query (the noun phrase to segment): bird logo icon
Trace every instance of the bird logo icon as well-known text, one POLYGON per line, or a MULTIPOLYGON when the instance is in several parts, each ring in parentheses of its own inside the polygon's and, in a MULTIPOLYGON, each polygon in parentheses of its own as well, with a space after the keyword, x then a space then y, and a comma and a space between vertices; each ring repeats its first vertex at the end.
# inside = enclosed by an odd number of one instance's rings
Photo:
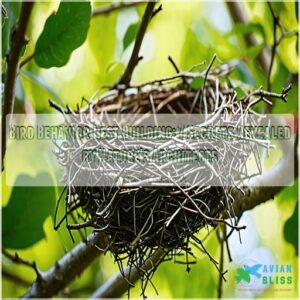
POLYGON ((254 276, 259 279, 260 277, 261 279, 261 274, 259 273, 258 272, 262 265, 260 264, 256 264, 252 266, 244 265, 243 268, 238 268, 237 270, 237 274, 235 277, 235 278, 238 284, 239 283, 242 281, 245 281, 246 283, 250 283, 251 279, 251 275, 254 276))

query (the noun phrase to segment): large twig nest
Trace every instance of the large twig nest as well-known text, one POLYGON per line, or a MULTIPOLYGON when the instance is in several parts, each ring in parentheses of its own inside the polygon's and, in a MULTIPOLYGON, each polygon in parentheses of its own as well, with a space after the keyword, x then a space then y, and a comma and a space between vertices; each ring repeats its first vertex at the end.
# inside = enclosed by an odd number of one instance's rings
MULTIPOLYGON (((79 224, 67 224, 69 229, 78 229, 90 226, 95 230, 104 232, 108 243, 108 249, 114 256, 122 272, 125 259, 127 265, 138 268, 142 278, 147 279, 143 287, 143 291, 153 272, 147 272, 140 268, 145 261, 157 249, 162 247, 165 251, 165 257, 178 255, 183 251, 188 254, 192 254, 189 244, 191 240, 199 244, 206 251, 201 241, 197 238, 197 234, 201 228, 210 226, 214 227, 220 222, 225 223, 235 229, 239 229, 233 208, 234 199, 231 194, 231 189, 236 183, 237 177, 230 177, 232 172, 227 171, 228 163, 220 163, 214 173, 228 184, 217 186, 210 186, 205 182, 200 186, 138 186, 129 187, 123 186, 73 186, 70 182, 66 188, 67 210, 65 219, 74 212, 79 210, 85 212, 83 218, 86 222, 79 224), (232 218, 227 221, 222 220, 222 216, 224 212, 232 218)), ((177 74, 168 78, 164 78, 136 86, 127 87, 119 86, 105 94, 96 103, 89 103, 88 107, 82 111, 75 112, 68 108, 67 113, 73 118, 75 113, 79 113, 81 122, 89 126, 93 126, 93 119, 88 117, 95 113, 140 114, 146 115, 165 113, 171 114, 192 113, 202 113, 212 118, 216 115, 241 116, 236 123, 246 119, 254 113, 251 107, 261 100, 269 102, 266 98, 267 94, 261 90, 247 91, 243 86, 232 83, 229 79, 228 65, 197 73, 187 72, 177 74), (195 78, 202 78, 202 86, 198 88, 191 87, 191 83, 195 78)), ((227 141, 223 141, 224 151, 231 151, 236 160, 230 166, 247 178, 246 162, 249 156, 258 149, 255 140, 245 143, 239 143, 239 147, 227 141)), ((57 156, 61 163, 70 162, 81 149, 79 141, 70 140, 58 149, 57 156)), ((287 90, 277 97, 284 99, 286 95, 287 90)), ((186 265, 190 264, 186 255, 186 265)), ((94 147, 100 146, 95 142, 94 147)))

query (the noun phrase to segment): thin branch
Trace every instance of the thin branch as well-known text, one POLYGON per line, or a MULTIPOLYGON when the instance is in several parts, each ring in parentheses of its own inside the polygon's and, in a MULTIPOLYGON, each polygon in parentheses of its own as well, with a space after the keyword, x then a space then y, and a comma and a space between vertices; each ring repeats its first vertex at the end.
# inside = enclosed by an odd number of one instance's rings
POLYGON ((168 56, 168 59, 174 68, 176 72, 176 73, 180 73, 181 72, 178 66, 171 56, 168 56))
POLYGON ((202 101, 203 101, 204 95, 205 86, 209 72, 216 58, 216 54, 214 54, 212 59, 209 64, 208 67, 205 72, 203 84, 201 94, 202 101))
POLYGON ((275 13, 270 2, 268 0, 267 3, 271 13, 273 21, 273 44, 271 50, 271 58, 267 75, 267 90, 270 91, 271 91, 271 75, 275 57, 276 52, 278 44, 277 37, 277 27, 279 22, 279 18, 278 17, 275 13))
POLYGON ((13 262, 17 264, 23 265, 28 267, 34 270, 37 276, 38 280, 41 278, 41 273, 39 269, 37 267, 35 262, 31 262, 21 258, 17 253, 13 254, 9 253, 7 250, 3 248, 2 250, 2 254, 13 262))
POLYGON ((253 92, 252 95, 256 95, 261 97, 263 99, 264 97, 275 98, 283 100, 285 102, 287 102, 287 97, 288 93, 291 89, 292 88, 292 84, 290 83, 287 87, 283 88, 281 93, 276 93, 272 92, 264 91, 261 89, 258 90, 253 92))
POLYGON ((110 5, 98 7, 93 10, 92 15, 94 17, 102 15, 106 15, 112 12, 125 8, 136 6, 147 3, 146 1, 132 1, 130 2, 126 2, 114 3, 110 5))
MULTIPOLYGON (((272 84, 271 79, 272 71, 276 54, 278 46, 279 46, 281 42, 284 38, 289 37, 295 34, 299 34, 298 33, 297 29, 296 31, 286 32, 281 24, 279 16, 275 13, 271 4, 270 1, 267 1, 267 4, 271 13, 273 22, 273 43, 271 49, 271 55, 269 67, 267 75, 267 90, 270 91, 272 90, 272 84), (278 38, 277 33, 277 29, 281 30, 280 31, 280 35, 278 38)), ((270 113, 271 111, 271 106, 265 106, 265 113, 270 113)))
POLYGON ((143 16, 141 24, 136 37, 133 50, 127 66, 125 71, 120 79, 118 84, 121 85, 125 85, 125 86, 129 85, 134 70, 141 58, 139 55, 140 49, 149 23, 153 15, 153 12, 155 7, 156 1, 155 1, 148 2, 145 12, 143 16))
POLYGON ((21 61, 19 67, 20 69, 26 64, 34 58, 34 53, 31 54, 25 58, 25 59, 21 61))
POLYGON ((224 280, 222 275, 224 272, 224 245, 226 237, 226 226, 222 224, 220 227, 222 231, 222 235, 220 236, 217 229, 217 231, 216 231, 220 244, 220 258, 219 262, 220 270, 218 286, 218 299, 222 299, 223 289, 223 280, 224 280))
MULTIPOLYGON (((281 159, 269 170, 262 174, 251 179, 248 184, 249 188, 248 193, 244 194, 239 190, 236 190, 233 196, 235 200, 234 204, 234 210, 237 217, 241 216, 245 211, 250 210, 259 205, 271 199, 282 190, 283 190, 285 186, 291 183, 289 179, 292 177, 290 175, 293 169, 294 173, 293 179, 298 177, 298 135, 297 133, 294 147, 289 148, 281 159)), ((224 214, 224 219, 228 216, 224 214)))
POLYGON ((68 253, 49 270, 41 275, 41 280, 36 280, 28 291, 23 297, 26 298, 47 298, 55 295, 66 287, 74 278, 82 273, 94 259, 104 252, 106 245, 104 237, 101 233, 96 233, 89 236, 86 242, 79 243, 73 250, 68 253))
POLYGON ((6 149, 6 144, 7 140, 6 133, 6 116, 13 113, 15 92, 16 79, 18 75, 19 67, 19 60, 23 47, 26 45, 27 41, 25 37, 26 31, 33 6, 34 2, 24 2, 21 9, 20 16, 18 22, 12 31, 11 37, 10 48, 9 52, 6 57, 7 59, 7 69, 4 90, 4 103, 2 117, 2 169, 4 169, 4 160, 6 149))
MULTIPOLYGON (((140 278, 140 274, 135 267, 130 268, 129 266, 124 270, 125 280, 121 273, 118 273, 101 286, 91 297, 92 299, 101 298, 119 298, 126 292, 129 287, 129 282, 133 284, 140 278)), ((165 253, 162 249, 158 249, 145 263, 142 267, 146 271, 148 271, 155 267, 165 253)))
MULTIPOLYGON (((226 236, 225 240, 226 248, 229 262, 232 262, 232 257, 229 245, 228 239, 226 236)), ((226 230, 226 227, 225 228, 226 230)))
POLYGON ((161 3, 158 7, 158 8, 155 9, 152 14, 152 18, 154 18, 156 14, 157 15, 160 11, 164 10, 162 9, 162 5, 161 3))

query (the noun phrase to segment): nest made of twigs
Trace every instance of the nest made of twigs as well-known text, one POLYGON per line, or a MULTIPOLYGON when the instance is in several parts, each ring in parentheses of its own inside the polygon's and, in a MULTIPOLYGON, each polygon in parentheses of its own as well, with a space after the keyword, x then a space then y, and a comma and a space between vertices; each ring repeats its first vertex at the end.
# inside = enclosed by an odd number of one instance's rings
MULTIPOLYGON (((156 187, 137 186, 133 187, 112 186, 110 187, 92 186, 79 187, 70 185, 66 187, 66 218, 80 208, 85 214, 83 224, 66 224, 71 229, 80 229, 86 227, 91 227, 106 234, 107 248, 114 256, 122 273, 124 262, 131 268, 135 267, 140 273, 142 279, 147 279, 143 281, 142 289, 143 295, 148 281, 152 276, 155 269, 148 271, 142 268, 143 263, 158 249, 163 249, 165 254, 160 262, 171 256, 180 255, 181 251, 192 254, 189 242, 192 240, 198 244, 207 252, 197 234, 201 228, 209 226, 215 227, 220 222, 225 223, 234 229, 239 230, 233 207, 234 199, 230 192, 232 187, 224 186, 208 187, 205 183, 201 186, 189 187, 172 186, 156 187), (221 216, 225 213, 232 218, 228 221, 224 221, 221 216)), ((186 72, 140 85, 128 87, 119 86, 105 94, 97 101, 88 105, 84 110, 72 111, 69 107, 65 113, 81 115, 89 125, 92 121, 87 117, 92 113, 144 114, 142 115, 165 113, 173 114, 188 113, 200 113, 212 116, 219 114, 235 115, 240 114, 245 118, 254 112, 251 107, 261 100, 269 103, 261 89, 245 91, 241 97, 236 90, 242 87, 232 83, 229 77, 228 65, 196 73, 186 72), (203 85, 197 89, 191 88, 191 83, 198 75, 204 78, 203 85), (168 86, 171 81, 174 85, 168 86)), ((60 162, 69 160, 80 147, 73 141, 69 141, 58 149, 57 156, 60 162)), ((221 166, 218 170, 220 176, 231 176, 221 166)), ((240 149, 234 148, 235 156, 239 158, 239 153, 246 150, 246 146, 240 149)), ((248 157, 256 148, 252 146, 247 148, 248 157)), ((245 167, 247 155, 243 163, 239 162, 236 167, 245 167)), ((185 263, 189 266, 188 257, 185 263)), ((286 97, 284 92, 280 97, 286 97)))

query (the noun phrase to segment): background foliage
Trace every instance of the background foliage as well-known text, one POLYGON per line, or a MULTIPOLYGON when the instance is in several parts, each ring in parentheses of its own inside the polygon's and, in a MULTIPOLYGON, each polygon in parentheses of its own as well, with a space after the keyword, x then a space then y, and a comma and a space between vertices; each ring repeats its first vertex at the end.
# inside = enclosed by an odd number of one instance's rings
MULTIPOLYGON (((34 6, 28 31, 30 40, 23 53, 23 59, 35 55, 21 70, 17 83, 15 113, 50 113, 48 99, 53 99, 63 106, 68 105, 75 107, 84 98, 91 99, 101 93, 101 85, 115 83, 123 71, 133 48, 133 43, 144 9, 143 5, 116 11, 106 16, 91 17, 91 7, 89 2, 60 4, 59 13, 50 15, 59 8, 59 2, 37 2, 34 6), (54 29, 60 28, 61 32, 54 29)), ((157 15, 148 28, 141 50, 142 60, 134 73, 133 82, 140 82, 172 74, 174 71, 167 58, 170 54, 182 70, 204 61, 209 62, 215 52, 222 62, 238 59, 240 63, 232 76, 253 86, 266 86, 268 78, 255 59, 263 49, 273 44, 273 29, 272 16, 265 2, 247 3, 245 7, 250 23, 245 25, 233 23, 224 2, 172 2, 163 2, 163 11, 157 15), (259 42, 257 46, 247 47, 243 37, 248 33, 253 33, 259 42)), ((59 188, 14 188, 5 185, 5 175, 3 175, 2 206, 2 238, 3 246, 17 251, 24 258, 35 261, 42 270, 47 270, 67 251, 74 246, 67 232, 63 227, 57 233, 53 229, 53 214, 55 202, 60 192, 59 188)), ((249 226, 242 234, 242 245, 238 241, 238 237, 235 232, 230 240, 234 262, 229 263, 226 257, 227 282, 224 286, 224 296, 233 297, 238 295, 234 279, 236 267, 241 258, 251 255, 262 255, 267 263, 293 264, 294 279, 297 283, 297 254, 298 230, 297 183, 287 188, 272 201, 260 206, 245 214, 240 222, 249 226)), ((162 264, 154 278, 154 282, 159 291, 159 297, 217 297, 218 274, 207 257, 195 248, 198 258, 190 273, 186 273, 184 266, 170 262, 162 264)), ((96 261, 59 296, 86 297, 118 270, 111 257, 109 253, 96 261)), ((279 47, 272 74, 273 91, 279 92, 286 83, 290 74, 298 74, 298 37, 294 35, 283 40, 279 47)), ((40 153, 32 153, 32 161, 22 161, 22 149, 15 149, 13 154, 15 158, 16 182, 22 176, 31 176, 33 180, 39 180, 39 176, 51 176, 51 163, 40 153), (33 165, 40 166, 40 174, 33 173, 33 165)), ((9 46, 10 31, 19 14, 21 2, 3 2, 7 12, 2 29, 2 69, 5 74, 5 54, 9 46)), ((294 2, 271 3, 287 31, 297 29, 297 8, 294 2)), ((297 83, 289 95, 287 104, 276 102, 273 113, 292 113, 297 117, 298 107, 298 88, 297 83)), ((3 256, 3 270, 17 274, 29 282, 36 277, 33 271, 23 266, 15 266, 3 256)), ((3 276, 2 287, 3 297, 17 297, 26 291, 26 286, 19 285, 3 276)), ((219 257, 219 245, 216 237, 213 233, 206 242, 207 248, 214 257, 219 257)), ((259 297, 272 297, 274 292, 267 288, 259 297)), ((104 2, 92 2, 92 8, 109 4, 104 2)), ((139 296, 139 284, 130 295, 139 296)), ((153 289, 148 288, 149 297, 157 297, 153 289)), ((76 242, 81 240, 80 234, 75 233, 76 242)), ((298 286, 294 284, 294 295, 296 298, 298 286)), ((276 297, 285 297, 285 293, 276 293, 276 297)))

